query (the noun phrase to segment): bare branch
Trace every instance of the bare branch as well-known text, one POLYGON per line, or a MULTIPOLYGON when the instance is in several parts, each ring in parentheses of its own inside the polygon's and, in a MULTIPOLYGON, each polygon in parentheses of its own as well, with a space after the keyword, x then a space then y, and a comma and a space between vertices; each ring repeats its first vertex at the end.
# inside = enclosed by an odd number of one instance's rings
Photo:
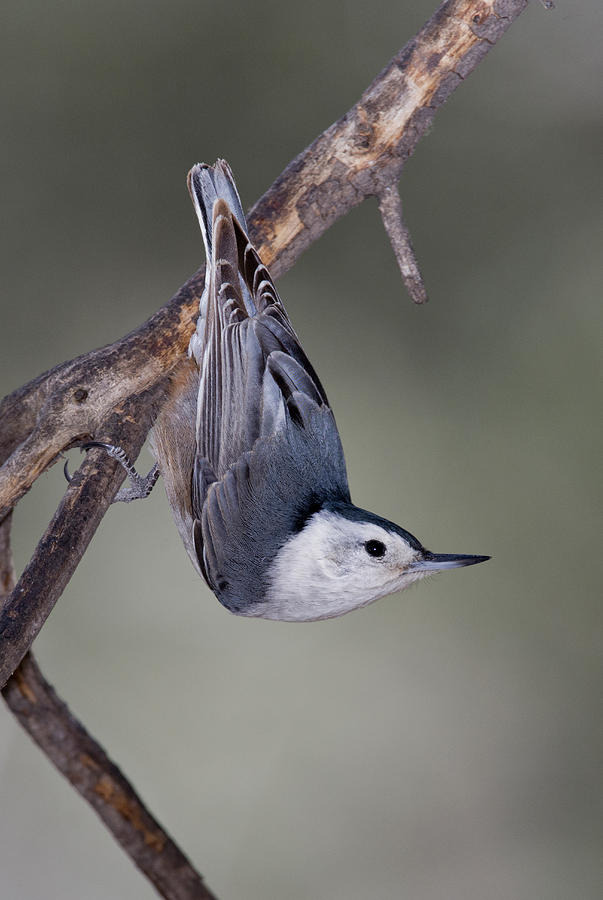
MULTIPOLYGON (((171 900, 215 900, 214 895, 206 888, 200 875, 144 805, 132 786, 100 746, 71 713, 42 674, 32 654, 28 653, 2 692, 5 701, 23 727, 58 769, 93 808, 122 847, 162 896, 171 900)), ((11 515, 0 524, 0 604, 14 588, 15 578, 10 545, 11 515)))
POLYGON ((171 301, 136 330, 115 343, 58 366, 5 398, 0 404, 0 419, 2 426, 0 437, 0 519, 27 492, 36 479, 56 458, 58 453, 77 442, 100 436, 108 420, 114 419, 113 437, 119 434, 119 420, 127 400, 159 386, 184 353, 196 318, 194 311, 203 287, 204 267, 180 289, 171 301))
POLYGON ((161 896, 173 900, 215 900, 215 896, 204 884, 201 876, 144 805, 129 782, 100 746, 70 712, 44 678, 32 656, 28 653, 3 692, 4 699, 21 724, 59 770, 94 809, 126 853, 155 887, 161 896))
MULTIPOLYGON (((0 637, 2 652, 0 659, 0 687, 4 686, 33 642, 76 568, 125 475, 125 471, 116 460, 106 461, 106 454, 93 449, 73 478, 53 518, 16 586, 5 600, 0 611, 0 637)), ((136 456, 144 442, 151 418, 151 397, 147 394, 128 399, 114 419, 106 423, 107 435, 120 432, 120 442, 136 456)))
POLYGON ((420 304, 427 302, 428 298, 425 286, 417 262, 409 231, 403 218, 402 208, 397 185, 386 185, 379 195, 379 209, 385 230, 388 235, 393 250, 404 282, 413 302, 420 304))
POLYGON ((287 271, 302 252, 339 218, 367 197, 379 195, 383 184, 397 179, 404 164, 432 123, 436 111, 471 72, 528 4, 526 0, 445 0, 432 17, 390 62, 347 113, 324 132, 290 164, 251 210, 252 235, 263 259, 275 277, 287 271))
POLYGON ((6 599, 14 589, 15 583, 15 573, 10 542, 10 537, 12 522, 12 515, 9 514, 0 525, 0 609, 2 608, 6 599))

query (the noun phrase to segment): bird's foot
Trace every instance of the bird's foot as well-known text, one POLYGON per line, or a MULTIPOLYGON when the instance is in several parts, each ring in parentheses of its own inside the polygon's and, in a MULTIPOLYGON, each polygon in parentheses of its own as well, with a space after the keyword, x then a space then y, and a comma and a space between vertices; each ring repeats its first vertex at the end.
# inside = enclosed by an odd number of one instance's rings
MULTIPOLYGON (((112 502, 130 502, 137 499, 145 499, 151 492, 159 477, 158 465, 156 463, 145 477, 139 474, 123 449, 117 446, 101 442, 91 441, 81 445, 81 450, 85 451, 96 447, 103 448, 109 456, 117 460, 125 470, 130 481, 130 485, 119 490, 112 502)), ((69 483, 73 479, 68 470, 68 461, 66 461, 64 467, 65 477, 69 483)))

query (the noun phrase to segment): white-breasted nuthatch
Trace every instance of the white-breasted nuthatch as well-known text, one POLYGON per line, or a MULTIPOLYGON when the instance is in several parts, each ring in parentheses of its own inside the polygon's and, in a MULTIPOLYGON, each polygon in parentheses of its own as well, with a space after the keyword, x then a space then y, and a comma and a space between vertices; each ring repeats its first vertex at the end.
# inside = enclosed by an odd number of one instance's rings
MULTIPOLYGON (((431 553, 406 530, 352 504, 341 442, 327 396, 294 331, 269 274, 249 240, 245 217, 229 165, 220 159, 214 166, 196 165, 189 174, 188 184, 202 232, 207 266, 199 318, 189 346, 190 365, 177 378, 153 429, 152 446, 177 526, 193 564, 225 607, 237 615, 292 621, 308 621, 338 616, 406 587, 429 574, 486 561, 488 556, 431 553)), ((102 444, 110 454, 123 462, 134 485, 117 499, 131 499, 148 494, 156 479, 157 466, 145 479, 138 476, 120 448, 102 444)))

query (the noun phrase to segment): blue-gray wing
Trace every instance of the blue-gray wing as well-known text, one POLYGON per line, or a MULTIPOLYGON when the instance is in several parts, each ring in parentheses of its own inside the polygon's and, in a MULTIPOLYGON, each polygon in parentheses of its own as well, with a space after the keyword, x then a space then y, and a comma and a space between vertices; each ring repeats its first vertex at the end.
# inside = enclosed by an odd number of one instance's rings
POLYGON ((216 478, 221 478, 232 464, 262 435, 270 434, 282 420, 283 404, 294 390, 300 391, 320 404, 327 404, 326 394, 301 346, 266 268, 261 262, 246 233, 246 222, 240 222, 231 206, 232 196, 239 198, 233 183, 230 193, 226 191, 230 171, 223 162, 213 167, 194 167, 189 178, 208 254, 203 307, 192 346, 200 371, 200 385, 197 416, 197 446, 199 456, 206 460, 216 478))
POLYGON ((190 346, 201 370, 197 415, 197 449, 193 479, 193 505, 195 513, 195 548, 206 579, 224 602, 225 583, 241 582, 242 571, 253 559, 251 583, 262 563, 256 555, 282 541, 292 519, 300 519, 312 504, 349 497, 343 454, 334 418, 321 383, 299 343, 268 272, 250 242, 230 171, 224 162, 212 168, 195 166, 189 180, 208 254, 205 290, 197 332, 190 346), (229 192, 220 182, 225 178, 233 183, 229 192), (234 210, 233 192, 240 207, 234 210))
POLYGON ((286 405, 283 425, 270 434, 259 438, 252 449, 243 454, 220 479, 209 485, 199 519, 194 524, 193 539, 200 567, 208 583, 223 604, 235 613, 253 615, 253 607, 262 602, 268 585, 265 580, 268 569, 278 550, 288 538, 302 529, 310 516, 329 501, 350 502, 344 458, 333 415, 328 406, 319 404, 295 391, 286 405))

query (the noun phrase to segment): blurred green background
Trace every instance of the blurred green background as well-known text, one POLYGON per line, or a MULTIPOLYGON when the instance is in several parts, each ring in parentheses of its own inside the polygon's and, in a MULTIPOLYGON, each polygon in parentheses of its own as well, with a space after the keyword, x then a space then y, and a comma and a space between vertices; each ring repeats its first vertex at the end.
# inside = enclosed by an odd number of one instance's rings
MULTIPOLYGON (((119 763, 222 900, 387 900, 598 899, 601 889, 601 553, 596 512, 600 453, 601 206, 603 10, 598 0, 559 2, 552 13, 534 3, 442 110, 402 175, 401 194, 432 302, 415 309, 405 294, 373 201, 339 222, 278 284, 292 320, 329 393, 344 441, 354 501, 398 521, 438 551, 494 554, 488 565, 444 575, 339 620, 302 626, 230 617, 197 578, 180 542, 160 486, 146 503, 113 507, 34 648, 48 678, 119 763)), ((184 181, 191 164, 223 155, 233 166, 245 205, 250 206, 295 154, 351 105, 378 71, 432 13, 436 0, 321 3, 53 2, 5 0, 1 15, 2 314, 0 336, 0 387, 3 394, 57 363, 122 336, 164 303, 201 261, 201 241, 184 181)), ((0 896, 11 900, 156 896, 93 815, 1 707, 0 725, 0 896)), ((38 482, 15 512, 15 553, 21 568, 65 489, 58 465, 38 482)))

